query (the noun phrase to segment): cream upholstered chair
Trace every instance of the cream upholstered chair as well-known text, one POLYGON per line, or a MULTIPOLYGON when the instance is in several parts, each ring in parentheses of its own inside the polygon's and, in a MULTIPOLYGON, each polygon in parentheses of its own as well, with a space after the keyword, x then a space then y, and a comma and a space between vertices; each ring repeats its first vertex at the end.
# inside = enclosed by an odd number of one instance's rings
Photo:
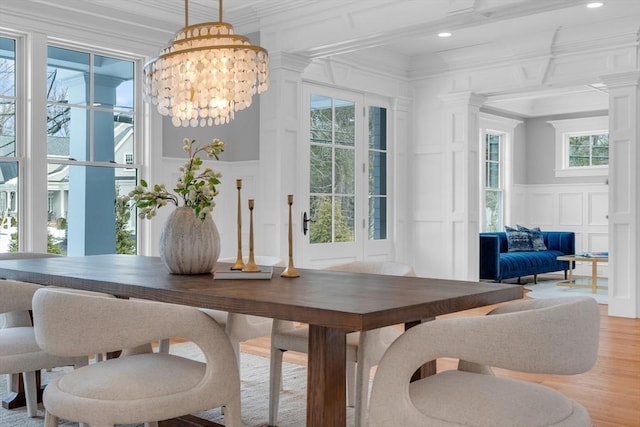
MULTIPOLYGON (((23 311, 23 312, 8 314, 0 314, 0 329, 4 327, 9 322, 14 325, 28 326, 31 325, 31 318, 28 313, 23 311), (7 317, 17 316, 19 317, 8 321, 7 317)), ((30 252, 25 251, 21 252, 12 252, 0 253, 0 260, 40 258, 57 257, 61 255, 39 252, 30 252)), ((10 377, 14 374, 7 374, 7 381, 8 393, 11 393, 11 385, 12 381, 10 377)))
MULTIPOLYGON (((366 426, 364 416, 366 412, 371 368, 376 365, 389 345, 400 335, 401 330, 394 327, 387 327, 361 333, 351 333, 347 335, 347 368, 347 400, 349 406, 355 406, 355 427, 366 426), (355 403, 353 388, 355 383, 355 403)), ((274 427, 277 422, 277 416, 279 404, 279 396, 282 385, 282 367, 283 353, 290 350, 299 352, 308 353, 308 325, 297 325, 293 322, 274 319, 271 338, 269 425, 274 427)), ((347 263, 331 266, 325 269, 340 272, 368 273, 395 276, 415 276, 414 270, 410 265, 392 262, 355 261, 347 263)))
POLYGON ((220 406, 225 406, 225 421, 227 426, 241 427, 240 381, 235 357, 228 338, 220 326, 198 308, 143 300, 125 300, 78 293, 71 290, 46 288, 37 290, 33 299, 35 333, 38 344, 49 353, 64 356, 115 351, 125 349, 120 357, 81 367, 48 384, 44 393, 45 427, 57 426, 58 417, 99 427, 144 422, 149 426, 156 425, 158 421, 220 406), (205 363, 169 354, 151 352, 150 342, 171 337, 180 337, 193 342, 200 347, 206 359, 205 363))
MULTIPOLYGON (((233 347, 239 366, 240 343, 252 339, 269 335, 272 327, 272 319, 258 316, 248 315, 237 313, 231 313, 219 310, 206 309, 202 310, 216 320, 219 324, 223 325, 233 347)), ((257 265, 270 266, 281 266, 282 262, 280 258, 268 256, 255 256, 254 259, 257 265)), ((237 259, 235 258, 224 258, 217 260, 220 262, 227 262, 234 263, 237 259)), ((244 260, 245 264, 249 260, 245 256, 244 260)))
POLYGON ((10 280, 0 280, 0 313, 6 314, 4 328, 0 329, 0 374, 15 374, 22 373, 24 384, 28 415, 34 418, 37 414, 37 397, 36 372, 40 370, 69 365, 82 366, 87 364, 87 357, 54 356, 44 351, 37 345, 29 311, 32 307, 32 296, 41 286, 29 283, 10 280))
MULTIPOLYGON (((258 316, 247 315, 239 313, 231 313, 219 310, 207 309, 202 310, 217 321, 219 324, 223 326, 230 340, 235 353, 238 364, 240 367, 240 343, 252 339, 269 335, 272 327, 272 319, 258 316)), ((268 266, 282 266, 282 259, 270 256, 255 256, 254 259, 257 265, 268 266)), ((169 351, 170 344, 168 340, 164 340, 160 342, 160 351, 165 352, 169 351)), ((236 257, 232 258, 222 258, 217 261, 222 262, 235 263, 236 257)), ((244 256, 244 262, 246 263, 248 258, 244 256)))
POLYGON ((491 367, 534 373, 563 374, 578 374, 588 370, 595 364, 598 349, 600 313, 596 301, 589 297, 525 300, 503 305, 487 316, 443 319, 421 324, 407 331, 391 345, 379 364, 373 384, 369 413, 369 426, 374 427, 396 425, 406 427, 439 426, 514 427, 518 426, 591 427, 591 420, 585 408, 557 391, 542 385, 492 375, 491 367), (411 376, 423 363, 440 357, 450 357, 462 360, 457 369, 446 371, 410 383, 411 376))

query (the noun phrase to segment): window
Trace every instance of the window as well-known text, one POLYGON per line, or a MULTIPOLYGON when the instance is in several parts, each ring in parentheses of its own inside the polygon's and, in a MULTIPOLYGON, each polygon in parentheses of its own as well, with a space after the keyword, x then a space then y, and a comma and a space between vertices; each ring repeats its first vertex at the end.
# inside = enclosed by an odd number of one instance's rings
POLYGON ((608 117, 585 118, 550 121, 548 123, 554 126, 556 134, 556 177, 593 176, 606 176, 608 172, 609 152, 608 129, 608 117))
POLYGON ((387 112, 386 108, 371 106, 369 110, 369 175, 368 184, 369 190, 368 194, 369 200, 368 223, 368 238, 371 240, 379 240, 387 238, 387 152, 387 112))
POLYGON ((107 56, 55 46, 47 46, 47 143, 49 206, 49 252, 73 255, 85 255, 109 253, 135 253, 135 223, 128 218, 117 218, 123 213, 115 208, 115 197, 126 194, 136 185, 137 170, 133 165, 135 141, 134 83, 135 63, 129 59, 107 56))
POLYGON ((567 159, 569 168, 580 167, 591 167, 608 165, 608 134, 604 133, 594 134, 590 133, 584 134, 577 134, 567 133, 566 137, 568 145, 568 150, 567 159))
POLYGON ((501 231, 503 224, 503 187, 501 154, 502 150, 502 135, 489 132, 485 134, 484 155, 485 186, 484 187, 484 192, 485 210, 483 231, 501 231))
POLYGON ((508 215, 509 195, 512 179, 512 170, 510 154, 514 138, 514 130, 521 121, 511 119, 484 113, 480 113, 480 175, 479 180, 481 184, 479 205, 480 215, 480 231, 486 232, 497 231, 502 231, 504 224, 508 223, 508 215))
POLYGON ((18 181, 19 165, 22 159, 16 153, 18 135, 16 130, 18 104, 17 83, 16 77, 20 70, 16 70, 16 40, 9 38, 0 37, 0 226, 3 230, 0 234, 0 252, 8 252, 11 248, 18 249, 17 233, 18 213, 17 209, 18 181))
POLYGON ((310 126, 310 215, 315 218, 310 227, 310 243, 352 242, 355 238, 355 193, 356 189, 355 178, 355 102, 317 95, 313 95, 311 99, 310 126))

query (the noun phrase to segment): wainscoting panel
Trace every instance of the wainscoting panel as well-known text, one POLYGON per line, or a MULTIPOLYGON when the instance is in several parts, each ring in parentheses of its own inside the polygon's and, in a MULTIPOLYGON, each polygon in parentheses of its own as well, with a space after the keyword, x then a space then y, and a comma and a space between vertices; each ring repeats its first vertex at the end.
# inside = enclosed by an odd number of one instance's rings
POLYGON ((559 202, 558 206, 559 208, 558 213, 559 217, 558 221, 559 225, 566 226, 581 226, 584 222, 583 211, 584 201, 582 192, 570 193, 558 193, 557 198, 559 202))
MULTIPOLYGON (((609 246, 608 229, 608 186, 604 184, 570 184, 568 185, 515 185, 512 190, 512 208, 510 223, 534 227, 539 227, 544 230, 573 231, 576 235, 576 252, 601 252, 608 251, 609 246)), ((591 275, 591 263, 579 263, 576 267, 576 274, 585 275, 591 275)), ((608 277, 608 264, 598 264, 598 276, 608 277)))
POLYGON ((588 205, 589 209, 588 214, 588 224, 591 226, 608 226, 608 193, 604 192, 592 192, 588 194, 590 199, 588 205))
POLYGON ((525 210, 528 222, 537 224, 541 227, 546 226, 552 226, 554 223, 554 214, 558 206, 552 193, 540 193, 528 194, 525 204, 526 208, 525 210))

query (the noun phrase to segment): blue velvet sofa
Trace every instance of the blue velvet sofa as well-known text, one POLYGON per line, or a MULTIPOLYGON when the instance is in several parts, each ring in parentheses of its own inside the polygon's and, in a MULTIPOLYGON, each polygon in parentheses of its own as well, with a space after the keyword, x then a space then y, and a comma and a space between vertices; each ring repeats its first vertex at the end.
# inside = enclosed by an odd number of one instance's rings
POLYGON ((500 282, 504 280, 517 277, 520 284, 520 277, 532 275, 536 284, 538 274, 564 270, 566 279, 567 271, 572 267, 568 261, 558 261, 556 256, 575 254, 575 232, 542 231, 542 236, 547 250, 537 251, 509 252, 507 234, 503 232, 480 233, 479 251, 480 263, 480 279, 500 282))

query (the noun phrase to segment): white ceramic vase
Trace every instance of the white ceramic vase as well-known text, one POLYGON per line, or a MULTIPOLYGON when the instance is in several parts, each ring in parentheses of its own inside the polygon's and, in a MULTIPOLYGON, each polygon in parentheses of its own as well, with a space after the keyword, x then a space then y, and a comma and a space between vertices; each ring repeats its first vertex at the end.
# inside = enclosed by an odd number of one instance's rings
POLYGON ((220 238, 218 230, 210 214, 204 222, 196 217, 193 209, 188 207, 179 207, 174 210, 167 219, 160 237, 160 257, 171 274, 202 274, 211 273, 220 254, 220 238))

